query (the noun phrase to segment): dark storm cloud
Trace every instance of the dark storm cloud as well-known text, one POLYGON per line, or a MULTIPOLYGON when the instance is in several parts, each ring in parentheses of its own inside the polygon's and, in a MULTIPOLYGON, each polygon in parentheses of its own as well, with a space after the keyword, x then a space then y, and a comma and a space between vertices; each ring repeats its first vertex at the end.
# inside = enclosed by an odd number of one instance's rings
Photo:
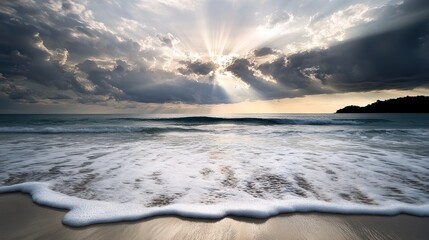
POLYGON ((402 8, 404 11, 416 11, 423 10, 429 8, 429 2, 425 0, 406 0, 403 5, 402 8))
POLYGON ((173 73, 160 70, 149 70, 145 68, 133 69, 128 69, 126 65, 123 61, 117 61, 117 65, 112 70, 100 68, 95 62, 88 60, 78 65, 79 69, 87 74, 90 81, 95 84, 96 88, 94 93, 98 95, 109 96, 117 100, 124 100, 149 103, 177 102, 209 104, 214 103, 225 103, 229 101, 227 94, 223 89, 216 85, 189 80, 185 78, 179 78, 173 73))
POLYGON ((183 68, 179 68, 178 70, 181 74, 186 75, 193 74, 202 75, 206 75, 213 71, 217 68, 217 65, 216 64, 212 62, 208 62, 194 61, 195 62, 189 61, 182 61, 181 64, 185 65, 185 67, 183 68))
POLYGON ((91 57, 109 56, 116 57, 127 55, 136 60, 140 48, 139 44, 129 39, 118 40, 118 37, 110 32, 101 30, 90 25, 91 23, 86 19, 77 12, 71 10, 77 8, 74 3, 65 0, 63 6, 64 11, 55 11, 49 7, 49 3, 45 1, 36 1, 35 6, 25 1, 6 1, 1 3, 15 11, 13 14, 1 13, 2 26, 3 30, 7 30, 4 35, 7 39, 3 39, 4 43, 8 43, 11 48, 34 48, 34 43, 29 42, 32 35, 38 33, 44 44, 49 49, 67 49, 70 54, 69 59, 73 61, 79 61, 91 57), (17 39, 21 41, 16 42, 17 39))
POLYGON ((260 57, 269 55, 278 54, 276 53, 278 52, 273 49, 268 47, 265 47, 261 48, 254 50, 253 54, 257 57, 260 57))
POLYGON ((250 86, 255 91, 261 94, 262 99, 267 99, 278 98, 285 95, 280 86, 276 86, 276 84, 257 77, 255 76, 255 72, 253 69, 254 65, 247 59, 243 58, 239 58, 234 60, 231 65, 226 68, 226 70, 231 72, 237 77, 250 86))
POLYGON ((258 66, 252 63, 247 59, 235 59, 232 64, 225 69, 231 72, 248 84, 251 88, 259 93, 259 97, 263 99, 274 99, 288 97, 296 97, 311 94, 327 92, 326 90, 319 88, 320 82, 310 80, 301 73, 300 70, 295 69, 285 66, 285 62, 284 58, 279 58, 275 61, 268 64, 258 66), (256 70, 260 70, 265 76, 272 76, 276 82, 270 81, 257 76, 256 70))
MULTIPOLYGON (((339 91, 343 92, 366 91, 388 89, 412 89, 417 87, 428 86, 429 82, 429 58, 427 52, 423 49, 429 44, 428 37, 428 27, 427 23, 421 23, 405 29, 396 30, 360 39, 335 46, 325 50, 307 52, 293 55, 288 58, 288 67, 295 69, 313 68, 312 73, 326 85, 333 87, 339 91)), ((270 71, 264 71, 274 77, 278 77, 277 67, 270 71)))
POLYGON ((53 95, 51 96, 46 97, 51 100, 68 100, 73 99, 72 97, 64 94, 63 94, 58 93, 53 95))
MULTIPOLYGON (((302 71, 306 69, 328 86, 332 87, 341 92, 366 91, 388 89, 412 89, 418 87, 429 87, 429 81, 429 6, 428 1, 422 1, 412 0, 396 7, 395 11, 400 14, 394 17, 413 17, 420 15, 415 20, 386 31, 350 41, 322 50, 311 51, 295 54, 288 57, 288 68, 302 71)), ((260 66, 261 70, 277 79, 281 79, 280 74, 285 71, 279 71, 279 67, 271 66, 267 63, 267 66, 260 66)), ((378 21, 394 20, 388 15, 378 21)))
MULTIPOLYGON (((173 73, 160 70, 150 70, 141 62, 147 51, 141 51, 140 45, 132 40, 123 37, 97 27, 93 20, 84 18, 85 13, 79 13, 83 7, 69 1, 63 1, 60 10, 54 11, 48 2, 36 1, 36 5, 23 1, 7 1, 0 4, 0 31, 3 35, 0 39, 0 71, 2 78, 0 83, 3 94, 7 95, 9 99, 22 101, 26 100, 35 102, 42 99, 59 100, 68 100, 72 97, 80 103, 88 103, 99 102, 107 99, 124 100, 149 103, 184 102, 189 103, 224 103, 229 101, 225 91, 218 86, 208 83, 202 83, 179 76, 173 73), (104 59, 109 62, 116 62, 114 68, 98 65, 95 61, 89 59, 104 59), (86 83, 82 83, 76 76, 80 73, 85 74, 86 83), (58 91, 73 91, 73 95, 53 94, 58 91), (132 70, 128 64, 134 65, 132 70)), ((214 65, 210 63, 191 62, 186 64, 186 71, 204 76, 214 69, 214 65)), ((171 34, 157 36, 163 44, 171 48, 177 39, 171 34)))
MULTIPOLYGON (((273 99, 331 92, 350 92, 389 89, 412 89, 418 87, 429 87, 429 0, 410 0, 398 5, 388 5, 376 10, 379 14, 376 20, 360 25, 359 29, 366 34, 325 49, 300 52, 290 55, 268 47, 256 49, 245 57, 238 57, 225 69, 251 87, 258 95, 244 94, 231 99, 214 81, 194 81, 195 75, 202 79, 219 67, 220 71, 224 68, 211 62, 171 60, 168 54, 179 49, 180 41, 174 35, 158 33, 157 26, 153 26, 150 35, 138 42, 116 33, 114 29, 94 20, 92 14, 76 1, 65 1, 59 2, 37 0, 36 1, 0 1, 0 97, 4 103, 14 102, 73 101, 83 103, 99 103, 109 100, 155 103, 180 102, 201 104, 228 103, 233 99, 237 101, 256 98, 273 99), (183 65, 175 73, 147 66, 146 59, 155 59, 160 65, 170 60, 183 65), (265 56, 276 59, 261 64, 265 56)), ((268 24, 273 27, 290 21, 291 14, 280 10, 269 15, 268 24)), ((208 26, 217 26, 221 11, 208 11, 212 15, 213 24, 208 26)), ((243 20, 234 23, 236 27, 250 26, 243 20)), ((212 1, 214 7, 220 1, 212 1)), ((333 12, 337 6, 331 6, 333 12)), ((103 15, 101 11, 94 14, 103 15)))
POLYGON ((24 89, 10 89, 9 98, 13 100, 18 100, 26 102, 37 102, 36 98, 34 96, 34 92, 28 89, 22 90, 24 89))
POLYGON ((6 79, 10 79, 14 76, 26 77, 40 84, 47 86, 54 86, 61 90, 70 88, 75 82, 73 75, 63 69, 59 60, 57 57, 61 57, 59 51, 53 51, 52 56, 50 53, 38 46, 42 41, 37 33, 37 29, 32 26, 27 26, 4 16, 3 14, 0 14, 0 31, 3 35, 0 41, 0 71, 6 79), (49 61, 50 57, 52 61, 49 61))
MULTIPOLYGON (((103 39, 103 44, 90 38, 77 38, 71 35, 77 32, 81 33, 83 28, 90 32, 88 26, 83 25, 83 19, 73 14, 62 16, 50 9, 41 2, 38 6, 34 6, 25 2, 19 1, 13 2, 2 2, 5 6, 14 9, 14 14, 0 12, 0 30, 2 34, 0 41, 0 71, 9 81, 13 81, 17 77, 24 77, 30 81, 38 82, 41 85, 50 87, 53 86, 60 90, 73 89, 79 91, 83 89, 75 77, 73 72, 69 71, 64 64, 67 59, 74 61, 78 61, 90 57, 98 57, 106 55, 107 51, 114 56, 120 56, 126 54, 132 54, 139 47, 126 41, 120 43, 113 35, 92 30, 92 35, 97 37, 97 39, 103 39)), ((71 2, 63 5, 67 9, 72 8, 71 2)), ((85 36, 91 35, 86 32, 85 36)))
MULTIPOLYGON (((281 89, 294 90, 295 96, 297 92, 302 95, 333 91, 338 92, 354 92, 391 89, 399 89, 406 90, 421 87, 429 87, 429 2, 413 0, 398 6, 390 6, 388 11, 376 22, 371 24, 379 27, 385 25, 384 21, 394 21, 391 13, 395 12, 394 18, 408 19, 394 28, 389 28, 383 31, 333 46, 323 50, 315 50, 293 54, 286 57, 282 55, 273 61, 257 65, 246 59, 239 59, 232 63, 227 69, 258 91, 265 98, 276 98, 283 93, 282 97, 291 97, 290 92, 281 89), (257 78, 253 69, 257 69, 263 74, 276 80, 278 91, 272 91, 273 85, 257 78)), ((262 55, 269 52, 270 48, 262 48, 262 53, 255 51, 255 56, 262 55)))
POLYGON ((0 84, 0 95, 6 94, 9 99, 18 102, 27 102, 34 103, 38 102, 35 93, 36 92, 31 89, 25 88, 21 86, 13 85, 15 84, 10 84, 6 82, 7 83, 4 83, 0 84))

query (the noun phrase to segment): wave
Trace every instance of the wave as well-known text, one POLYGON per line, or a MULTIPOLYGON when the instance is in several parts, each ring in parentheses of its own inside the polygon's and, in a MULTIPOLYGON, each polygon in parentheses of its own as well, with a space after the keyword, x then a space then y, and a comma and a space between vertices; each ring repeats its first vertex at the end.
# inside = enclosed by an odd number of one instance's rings
POLYGON ((191 128, 167 127, 162 128, 152 127, 85 127, 81 128, 63 127, 0 127, 0 133, 7 134, 29 134, 27 133, 37 134, 87 134, 85 133, 91 134, 114 133, 136 133, 155 134, 159 134, 173 132, 206 132, 206 130, 191 128))
POLYGON ((190 117, 168 118, 114 118, 110 120, 130 121, 147 122, 164 122, 188 125, 199 125, 222 124, 231 124, 260 125, 359 125, 364 124, 386 122, 390 121, 383 119, 298 119, 276 118, 229 118, 215 117, 200 116, 196 117, 190 117))
POLYGON ((107 125, 111 124, 115 125, 120 124, 123 122, 147 122, 164 123, 180 125, 203 125, 224 124, 247 125, 361 125, 377 123, 384 123, 390 121, 383 119, 337 119, 315 118, 268 118, 246 117, 232 118, 201 116, 194 116, 192 117, 153 118, 125 117, 120 117, 116 118, 106 117, 80 118, 73 117, 67 118, 68 117, 38 118, 8 118, 0 119, 0 124, 4 126, 36 126, 40 127, 51 126, 72 126, 77 124, 82 125, 107 125))
POLYGON ((407 214, 426 217, 429 216, 429 204, 422 205, 404 204, 389 204, 385 206, 371 206, 360 204, 338 204, 314 200, 303 199, 287 200, 263 200, 250 203, 236 202, 231 202, 223 204, 209 205, 183 204, 174 204, 162 207, 145 207, 138 204, 122 203, 115 203, 93 200, 87 200, 65 195, 54 191, 49 188, 50 183, 32 182, 28 182, 9 186, 0 187, 0 193, 21 192, 30 194, 34 202, 38 204, 50 207, 68 210, 63 220, 64 224, 74 227, 81 227, 93 224, 106 223, 125 221, 134 221, 155 216, 169 215, 173 215, 185 217, 207 219, 220 219, 227 216, 236 216, 256 218, 266 218, 283 213, 316 212, 328 213, 349 214, 386 215, 386 216, 402 214, 407 214))

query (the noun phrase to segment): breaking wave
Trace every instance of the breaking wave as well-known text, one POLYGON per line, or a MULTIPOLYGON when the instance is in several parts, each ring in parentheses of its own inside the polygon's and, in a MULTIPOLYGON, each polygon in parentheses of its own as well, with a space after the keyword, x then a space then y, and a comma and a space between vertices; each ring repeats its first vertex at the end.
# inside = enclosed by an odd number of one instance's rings
POLYGON ((192 128, 166 127, 162 128, 156 127, 119 127, 81 127, 77 128, 69 127, 0 127, 0 133, 7 134, 24 134, 28 133, 39 134, 91 134, 114 133, 134 133, 155 134, 159 134, 173 132, 207 132, 204 130, 192 128))
POLYGON ((164 122, 181 124, 196 125, 224 124, 263 125, 360 125, 364 124, 384 122, 388 122, 388 120, 380 119, 297 119, 275 118, 226 118, 216 117, 201 116, 197 117, 190 117, 168 118, 115 118, 111 120, 147 122, 164 122))

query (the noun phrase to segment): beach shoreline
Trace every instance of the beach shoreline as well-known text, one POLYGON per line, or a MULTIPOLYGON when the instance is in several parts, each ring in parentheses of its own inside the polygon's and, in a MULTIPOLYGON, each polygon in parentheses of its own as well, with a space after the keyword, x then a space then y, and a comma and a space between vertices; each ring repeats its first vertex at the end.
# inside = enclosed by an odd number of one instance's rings
POLYGON ((394 216, 345 215, 341 214, 313 213, 303 213, 283 214, 265 219, 258 219, 243 217, 228 217, 216 220, 186 218, 174 216, 164 216, 147 218, 138 221, 91 225, 86 227, 74 228, 62 224, 62 220, 67 211, 33 204, 29 195, 20 193, 6 193, 0 195, 0 230, 3 239, 142 239, 423 239, 429 235, 429 217, 417 217, 403 214, 394 216))

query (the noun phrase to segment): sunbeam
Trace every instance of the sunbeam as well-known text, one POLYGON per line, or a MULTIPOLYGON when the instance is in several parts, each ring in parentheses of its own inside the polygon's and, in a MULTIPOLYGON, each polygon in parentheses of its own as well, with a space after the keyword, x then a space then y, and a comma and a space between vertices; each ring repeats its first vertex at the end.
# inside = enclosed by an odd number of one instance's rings
MULTIPOLYGON (((427 63, 427 4, 422 0, 392 1, 388 0, 366 1, 361 0, 347 1, 219 0, 174 0, 88 1, 84 0, 68 1, 17 0, 0 2, 0 10, 2 39, 0 43, 0 108, 2 101, 12 113, 17 105, 31 111, 31 104, 42 105, 48 109, 61 109, 60 103, 69 104, 76 109, 90 105, 89 110, 107 100, 105 108, 119 109, 123 106, 150 106, 159 104, 186 103, 191 105, 238 103, 244 101, 272 101, 278 99, 306 97, 312 95, 396 90, 409 91, 427 86, 427 63)), ((205 111, 210 107, 199 107, 205 111)))

